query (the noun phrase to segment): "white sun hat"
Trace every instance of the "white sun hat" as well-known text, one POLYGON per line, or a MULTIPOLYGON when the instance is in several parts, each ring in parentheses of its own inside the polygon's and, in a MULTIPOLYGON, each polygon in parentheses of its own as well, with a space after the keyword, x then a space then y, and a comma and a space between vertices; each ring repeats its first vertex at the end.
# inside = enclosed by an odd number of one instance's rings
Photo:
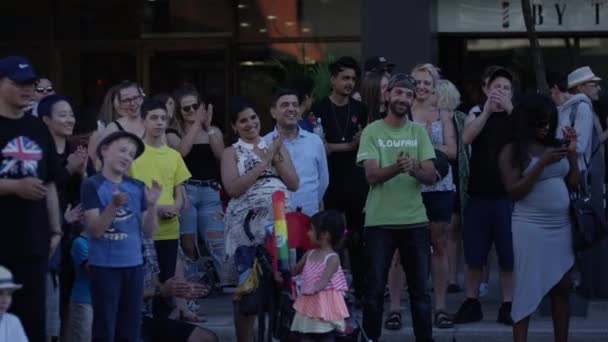
POLYGON ((0 290, 14 290, 21 289, 22 285, 14 283, 12 273, 6 268, 2 266, 0 266, 0 290))
POLYGON ((567 79, 568 83, 568 89, 574 88, 578 85, 588 82, 601 81, 602 79, 598 77, 594 74, 589 66, 583 66, 573 71, 569 74, 567 79))

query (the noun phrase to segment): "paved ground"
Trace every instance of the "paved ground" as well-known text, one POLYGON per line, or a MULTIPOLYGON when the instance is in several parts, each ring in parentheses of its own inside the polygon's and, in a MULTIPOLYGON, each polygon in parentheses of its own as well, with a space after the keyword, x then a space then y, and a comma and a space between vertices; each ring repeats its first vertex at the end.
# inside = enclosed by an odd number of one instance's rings
MULTIPOLYGON (((490 292, 482 301, 484 313, 484 321, 477 323, 458 326, 454 329, 442 330, 435 329, 434 334, 437 342, 512 342, 512 336, 510 327, 495 323, 499 305, 497 300, 498 294, 497 282, 493 281, 490 287, 490 292)), ((573 317, 571 321, 571 342, 608 342, 608 301, 594 301, 589 306, 587 317, 573 317)), ((229 295, 221 294, 205 300, 203 310, 207 315, 209 321, 202 325, 213 330, 220 336, 220 341, 235 341, 232 320, 232 308, 229 295)), ((531 321, 529 338, 529 342, 548 342, 553 341, 552 332, 552 326, 550 317, 544 317, 537 313, 531 321)), ((408 301, 402 301, 402 307, 404 328, 398 332, 385 330, 383 334, 383 341, 401 341, 413 341, 408 301)), ((448 306, 451 311, 457 311, 464 294, 453 294, 448 296, 448 306)), ((359 312, 353 313, 358 316, 359 312)))

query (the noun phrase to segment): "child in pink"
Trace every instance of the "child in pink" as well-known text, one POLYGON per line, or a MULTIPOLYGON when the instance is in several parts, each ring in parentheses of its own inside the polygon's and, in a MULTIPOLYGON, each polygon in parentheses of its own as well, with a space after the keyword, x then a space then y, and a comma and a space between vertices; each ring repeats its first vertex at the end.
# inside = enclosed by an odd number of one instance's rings
POLYGON ((294 275, 300 274, 302 284, 301 293, 297 298, 294 305, 296 313, 290 329, 300 334, 300 341, 317 341, 332 342, 337 332, 345 331, 345 320, 349 315, 343 295, 348 288, 343 272, 340 266, 340 260, 338 255, 334 250, 341 240, 345 226, 342 214, 336 211, 329 210, 318 213, 311 218, 311 225, 308 233, 311 243, 316 247, 304 255, 293 271, 294 275))

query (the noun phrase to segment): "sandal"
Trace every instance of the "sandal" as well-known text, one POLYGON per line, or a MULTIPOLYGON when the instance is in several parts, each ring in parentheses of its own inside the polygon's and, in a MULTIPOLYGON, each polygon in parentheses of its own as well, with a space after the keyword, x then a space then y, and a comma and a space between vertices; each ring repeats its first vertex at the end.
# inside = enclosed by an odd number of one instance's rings
POLYGON ((390 313, 389 314, 386 321, 385 322, 385 328, 389 330, 400 330, 402 327, 402 317, 400 312, 394 311, 390 313))
POLYGON ((434 324, 436 328, 441 329, 446 329, 453 328, 454 326, 453 320, 451 316, 446 312, 441 310, 435 312, 434 317, 434 324))

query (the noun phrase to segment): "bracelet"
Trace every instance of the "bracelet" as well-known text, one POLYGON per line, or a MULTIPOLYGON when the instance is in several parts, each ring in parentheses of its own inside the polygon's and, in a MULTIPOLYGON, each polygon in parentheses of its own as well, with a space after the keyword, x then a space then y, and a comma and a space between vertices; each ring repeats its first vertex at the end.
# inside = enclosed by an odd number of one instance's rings
POLYGON ((213 135, 217 133, 217 130, 212 128, 211 127, 207 133, 209 136, 213 135))

